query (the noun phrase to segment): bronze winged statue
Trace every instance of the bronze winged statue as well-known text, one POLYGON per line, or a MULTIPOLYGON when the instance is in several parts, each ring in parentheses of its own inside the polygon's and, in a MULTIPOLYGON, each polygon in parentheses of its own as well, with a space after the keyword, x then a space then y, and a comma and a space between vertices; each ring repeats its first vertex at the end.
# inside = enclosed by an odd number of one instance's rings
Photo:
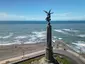
POLYGON ((48 12, 44 10, 45 13, 47 14, 46 21, 48 21, 49 24, 51 19, 51 14, 53 14, 53 11, 52 13, 50 9, 49 12, 48 12))

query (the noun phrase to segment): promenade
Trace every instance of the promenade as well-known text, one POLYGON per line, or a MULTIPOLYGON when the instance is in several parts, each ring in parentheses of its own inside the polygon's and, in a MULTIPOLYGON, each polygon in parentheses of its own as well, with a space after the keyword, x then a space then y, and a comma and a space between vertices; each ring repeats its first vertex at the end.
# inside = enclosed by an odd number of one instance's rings
MULTIPOLYGON (((59 48, 55 47, 53 49, 54 54, 55 53, 64 55, 72 59, 78 63, 79 64, 85 64, 85 58, 81 56, 77 53, 73 51, 70 47, 66 45, 65 48, 65 49, 62 47, 57 47, 59 48)), ((23 58, 23 55, 16 57, 7 59, 2 61, 0 61, 0 64, 6 64, 7 61, 8 63, 9 64, 11 63, 9 62, 15 62, 19 60, 19 61, 25 58, 29 58, 34 57, 40 55, 45 54, 45 50, 41 49, 43 50, 39 50, 35 52, 27 54, 26 53, 23 58)))

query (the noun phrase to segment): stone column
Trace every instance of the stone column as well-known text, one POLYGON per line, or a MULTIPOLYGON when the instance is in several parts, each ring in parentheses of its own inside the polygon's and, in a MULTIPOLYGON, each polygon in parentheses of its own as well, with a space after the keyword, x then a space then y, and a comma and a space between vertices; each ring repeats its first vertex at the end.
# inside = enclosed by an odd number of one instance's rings
POLYGON ((47 28, 47 38, 46 51, 46 58, 48 62, 53 62, 53 56, 52 43, 52 38, 51 27, 50 23, 48 23, 47 28))
POLYGON ((52 41, 52 32, 51 34, 52 30, 51 31, 52 28, 50 23, 51 17, 51 13, 52 15, 51 10, 48 11, 50 12, 44 11, 47 15, 46 20, 48 22, 47 25, 47 40, 46 47, 46 51, 45 58, 46 56, 46 61, 48 64, 52 63, 53 64, 60 64, 57 62, 58 61, 54 59, 53 54, 52 41))

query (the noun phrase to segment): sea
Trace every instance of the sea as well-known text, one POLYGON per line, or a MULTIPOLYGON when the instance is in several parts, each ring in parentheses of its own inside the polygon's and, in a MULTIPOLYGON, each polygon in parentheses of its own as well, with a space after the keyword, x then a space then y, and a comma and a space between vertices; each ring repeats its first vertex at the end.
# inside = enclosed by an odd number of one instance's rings
MULTIPOLYGON (((6 45, 19 44, 23 44, 21 43, 25 44, 29 44, 40 43, 46 42, 46 34, 47 22, 45 21, 0 21, 0 45, 6 45)), ((84 53, 85 51, 85 21, 51 21, 52 31, 52 41, 55 42, 57 40, 62 40, 67 44, 69 45, 78 52, 79 52, 80 48, 84 53)))

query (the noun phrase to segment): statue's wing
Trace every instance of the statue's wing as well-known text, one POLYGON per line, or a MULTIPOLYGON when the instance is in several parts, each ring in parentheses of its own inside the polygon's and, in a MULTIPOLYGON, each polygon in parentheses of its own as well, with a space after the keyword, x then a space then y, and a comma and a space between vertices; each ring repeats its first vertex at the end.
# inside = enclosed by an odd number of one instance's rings
POLYGON ((45 13, 49 13, 48 12, 44 10, 45 13))
POLYGON ((51 10, 51 8, 49 11, 50 14, 51 10))

